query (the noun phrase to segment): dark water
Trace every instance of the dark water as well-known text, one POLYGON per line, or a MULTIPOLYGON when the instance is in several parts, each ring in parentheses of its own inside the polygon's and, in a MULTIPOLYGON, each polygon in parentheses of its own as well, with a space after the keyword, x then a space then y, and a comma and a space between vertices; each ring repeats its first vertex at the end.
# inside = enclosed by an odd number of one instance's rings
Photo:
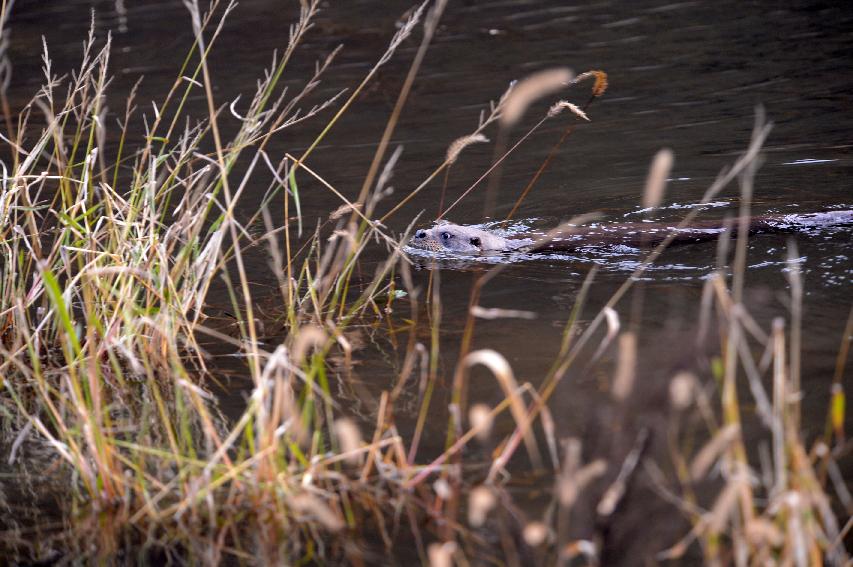
MULTIPOLYGON (((640 195, 650 159, 660 147, 673 148, 676 158, 663 215, 672 219, 697 200, 722 168, 746 148, 758 104, 775 124, 756 183, 757 212, 806 212, 853 206, 853 72, 853 12, 842 3, 650 2, 451 1, 392 141, 404 149, 392 182, 397 192, 379 208, 385 211, 440 164, 449 142, 475 129, 479 112, 513 80, 551 66, 606 70, 611 81, 607 94, 588 109, 591 122, 577 128, 525 202, 518 217, 555 222, 583 212, 602 211, 612 218, 637 220, 640 195)), ((12 100, 20 105, 40 86, 40 36, 44 33, 58 73, 75 66, 93 7, 97 34, 114 33, 112 108, 122 111, 124 97, 140 74, 145 76, 137 100, 150 115, 149 100, 160 100, 171 84, 192 38, 189 19, 181 2, 123 1, 17 2, 11 26, 12 100)), ((602 265, 583 317, 591 318, 630 272, 638 257, 630 255, 535 260, 509 266, 484 289, 480 305, 535 312, 535 320, 479 321, 473 347, 495 349, 506 356, 519 379, 538 384, 559 349, 560 333, 585 275, 596 262, 602 265)), ((850 305, 852 269, 849 230, 803 235, 797 240, 805 278, 804 408, 806 430, 821 431, 837 349, 850 305)), ((701 286, 715 263, 714 244, 700 244, 667 253, 645 283, 640 362, 651 392, 658 388, 685 356, 685 339, 696 327, 701 286)), ((310 74, 315 60, 342 43, 344 50, 317 94, 318 99, 357 83, 384 49, 398 19, 411 3, 396 1, 329 3, 290 68, 288 83, 296 87, 310 74)), ((350 199, 356 196, 417 44, 408 42, 308 162, 350 199)), ((218 104, 250 93, 274 49, 283 49, 295 9, 270 0, 243 0, 227 24, 214 54, 212 71, 218 104)), ((761 324, 788 313, 784 264, 787 237, 770 235, 751 239, 747 303, 761 324)), ((600 374, 577 372, 564 382, 551 404, 560 437, 587 437, 602 398, 600 374)), ((442 368, 446 382, 452 375, 476 266, 444 265, 439 277, 443 305, 442 368)), ((497 219, 507 213, 570 119, 563 117, 545 125, 505 163, 498 195, 497 219)), ((381 339, 359 352, 358 376, 376 395, 396 377, 399 354, 390 341, 381 339)), ((468 148, 451 171, 449 197, 454 199, 491 164, 492 146, 484 144, 468 148)), ((440 183, 434 184, 388 221, 389 229, 402 232, 416 214, 436 216, 440 183)), ((274 161, 307 145, 323 123, 322 117, 278 139, 269 149, 274 161)), ((328 191, 308 185, 302 205, 307 219, 324 218, 340 204, 328 191)), ((484 186, 449 215, 457 223, 482 222, 484 186)), ((470 400, 495 403, 503 395, 490 378, 478 374, 471 387, 470 400)), ((706 212, 710 219, 736 210, 736 190, 731 187, 706 212)), ((437 418, 427 437, 427 453, 443 443, 445 422, 437 418)), ((248 258, 258 283, 270 283, 265 256, 248 258)), ((513 136, 519 136, 547 108, 548 100, 535 106, 513 136)), ((242 215, 253 213, 267 180, 242 203, 242 215)), ((432 267, 416 258, 415 282, 424 288, 432 267)), ((236 410, 246 392, 238 388, 223 403, 236 410)), ((637 411, 654 420, 655 393, 637 411)), ((448 399, 441 391, 434 404, 440 414, 448 399)), ((572 100, 584 101, 588 93, 580 87, 572 100)), ((384 251, 369 251, 369 259, 381 261, 384 251)), ((627 320, 630 300, 617 309, 627 320)), ((190 102, 204 116, 204 100, 190 102)))

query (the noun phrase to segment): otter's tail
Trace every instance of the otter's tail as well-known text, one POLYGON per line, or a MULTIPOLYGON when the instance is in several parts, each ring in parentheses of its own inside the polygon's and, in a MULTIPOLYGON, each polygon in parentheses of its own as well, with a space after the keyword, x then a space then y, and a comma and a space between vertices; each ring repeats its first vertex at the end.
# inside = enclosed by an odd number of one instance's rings
MULTIPOLYGON (((753 216, 749 219, 748 228, 748 234, 771 233, 803 233, 807 234, 839 226, 853 225, 853 210, 838 210, 825 212, 794 214, 753 216)), ((681 231, 674 239, 673 244, 678 244, 717 239, 724 231, 723 222, 710 220, 695 222, 681 231)), ((740 218, 734 218, 730 225, 731 236, 737 237, 740 231, 741 225, 740 218)))
MULTIPOLYGON (((696 220, 688 226, 679 228, 672 223, 604 223, 596 225, 575 227, 546 242, 534 244, 532 250, 538 252, 555 252, 570 251, 579 247, 594 245, 615 245, 619 244, 637 247, 655 246, 667 238, 671 237, 671 245, 677 245, 716 240, 726 231, 726 224, 719 220, 696 220)), ((768 233, 800 232, 808 234, 828 228, 853 224, 853 210, 838 210, 816 213, 756 216, 749 219, 748 230, 749 234, 768 233)), ((731 235, 737 238, 741 225, 740 219, 736 218, 728 226, 731 235)))
POLYGON ((778 215, 759 217, 755 219, 756 228, 761 231, 776 232, 808 232, 820 230, 825 228, 848 225, 853 225, 853 210, 836 210, 814 213, 778 215))

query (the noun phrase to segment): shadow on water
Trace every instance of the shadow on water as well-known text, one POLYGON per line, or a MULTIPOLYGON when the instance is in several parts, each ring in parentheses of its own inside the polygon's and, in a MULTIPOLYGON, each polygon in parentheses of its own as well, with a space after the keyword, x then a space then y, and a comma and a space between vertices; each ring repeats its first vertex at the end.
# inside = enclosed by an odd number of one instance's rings
MULTIPOLYGON (((449 142, 468 132, 482 109, 515 79, 542 68, 566 64, 577 70, 606 69, 611 88, 559 152, 523 205, 520 217, 558 220, 589 211, 603 211, 611 220, 643 216, 638 201, 650 159, 660 147, 673 148, 676 158, 662 215, 677 218, 747 144, 756 104, 763 104, 774 126, 756 182, 756 212, 811 212, 851 203, 853 76, 849 71, 853 11, 842 3, 796 2, 783 6, 734 2, 605 1, 567 6, 562 0, 451 2, 391 143, 404 149, 392 181, 398 195, 418 185, 443 158, 449 142)), ((189 19, 180 2, 79 1, 16 3, 11 24, 12 104, 20 107, 42 83, 39 58, 43 34, 59 74, 74 68, 93 8, 96 33, 113 32, 114 43, 111 121, 139 76, 144 75, 137 100, 145 110, 172 85, 179 61, 193 41, 189 19)), ((520 381, 539 382, 560 347, 561 331, 591 265, 601 267, 587 301, 594 314, 640 261, 638 250, 611 248, 562 257, 515 259, 482 290, 481 305, 528 314, 522 318, 478 321, 473 347, 494 349, 507 357, 520 381)), ((706 243, 671 250, 645 276, 639 351, 648 357, 639 373, 648 386, 637 415, 625 419, 626 429, 655 421, 666 380, 686 359, 671 339, 694 332, 703 283, 715 264, 715 245, 706 243)), ((849 231, 800 235, 799 258, 806 282, 803 405, 808 428, 822 430, 837 346, 843 330, 853 276, 849 231)), ((383 49, 408 1, 329 3, 294 63, 293 78, 310 76, 315 60, 342 43, 345 49, 315 96, 319 100, 356 83, 383 49)), ((350 198, 356 196, 416 46, 406 45, 312 157, 310 166, 350 198)), ((226 25, 211 68, 218 102, 224 103, 251 89, 273 50, 282 48, 295 7, 270 0, 244 0, 226 25)), ((414 284, 425 293, 431 274, 440 270, 442 382, 420 451, 435 456, 443 449, 449 389, 474 277, 488 269, 491 262, 434 261, 412 254, 414 284)), ((376 328, 359 331, 356 367, 340 389, 352 412, 371 423, 381 392, 392 386, 401 368, 400 345, 376 328)), ((762 235, 749 241, 748 298, 752 312, 762 324, 787 311, 785 270, 786 236, 762 235)), ((598 371, 588 368, 563 383, 552 409, 560 437, 582 437, 595 455, 603 416, 596 413, 607 394, 598 371)), ((538 131, 504 164, 495 218, 504 218, 565 127, 551 123, 538 131)), ((613 559, 626 562, 633 552, 658 551, 673 543, 682 526, 646 528, 648 537, 639 544, 645 511, 614 529, 613 559)), ((210 344, 215 363, 231 376, 221 397, 224 413, 238 415, 250 388, 230 347, 210 344)), ((448 199, 454 199, 489 166, 493 150, 486 144, 469 147, 449 175, 448 199)), ((427 223, 437 215, 440 185, 426 189, 386 223, 401 234, 418 212, 427 223)), ((336 197, 307 181, 302 208, 309 227, 340 205, 336 197)), ((273 142, 267 152, 275 156, 299 152, 317 135, 312 122, 273 142)), ((483 187, 452 212, 454 223, 482 223, 483 187)), ((471 402, 497 403, 503 396, 492 380, 475 374, 468 394, 471 402)), ((276 288, 262 249, 245 259, 257 288, 276 288)), ((707 207, 707 219, 737 212, 737 197, 728 193, 707 207)), ((630 503, 638 509, 669 515, 647 487, 630 503)), ((529 492, 528 512, 535 514, 548 479, 523 485, 513 490, 529 492)), ((267 187, 260 183, 240 206, 245 218, 253 213, 267 187)), ((409 312, 405 297, 388 316, 389 324, 402 325, 409 312)), ((283 338, 284 329, 271 320, 263 340, 273 344, 283 338)), ((227 326, 228 297, 211 297, 227 326)), ((416 399, 410 416, 401 415, 403 429, 413 427, 416 399)), ((367 256, 378 263, 386 254, 379 246, 367 256)), ((203 97, 187 101, 205 113, 203 97)), ((430 339, 424 323, 418 339, 430 339)), ((223 128, 236 128, 225 115, 223 128)))

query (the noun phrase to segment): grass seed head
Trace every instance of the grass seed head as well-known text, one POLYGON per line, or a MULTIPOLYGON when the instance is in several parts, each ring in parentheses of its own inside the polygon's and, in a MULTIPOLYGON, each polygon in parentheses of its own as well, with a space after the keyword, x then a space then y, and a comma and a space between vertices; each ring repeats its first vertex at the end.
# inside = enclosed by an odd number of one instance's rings
POLYGON ((457 547, 456 543, 451 541, 441 543, 433 543, 429 545, 427 550, 429 563, 430 567, 452 567, 453 563, 453 556, 456 551, 457 547))
POLYGON ((476 435, 479 440, 483 442, 489 439, 493 423, 493 419, 490 408, 486 404, 479 403, 472 406, 469 410, 469 423, 472 429, 476 429, 476 435))
POLYGON ((492 489, 481 484, 470 491, 468 503, 468 524, 475 528, 483 526, 489 514, 497 504, 497 500, 492 489))
POLYGON ((578 75, 573 82, 573 83, 577 84, 592 78, 595 81, 592 90, 593 96, 598 97, 602 96, 606 91, 609 85, 607 75, 604 71, 598 70, 591 70, 578 75))
POLYGON ((340 446, 340 450, 345 454, 350 454, 346 459, 351 462, 358 462, 360 459, 359 450, 362 448, 363 442, 361 433, 354 421, 348 418, 339 418, 334 423, 334 429, 340 446))
POLYGON ((691 405, 693 401, 694 392, 697 382, 695 375, 687 371, 677 373, 672 379, 669 386, 669 391, 671 404, 675 409, 680 411, 685 409, 691 405))
POLYGON ((457 139, 450 144, 447 150, 445 161, 449 164, 455 163, 463 149, 473 144, 480 143, 486 143, 490 141, 485 135, 478 133, 470 135, 464 136, 457 139))
POLYGON ((587 115, 582 109, 576 105, 563 100, 556 102, 549 110, 548 115, 550 117, 554 117, 560 114, 565 110, 567 110, 586 121, 590 121, 587 115))
POLYGON ((550 534, 549 528, 542 522, 535 521, 527 524, 524 528, 522 534, 526 544, 532 547, 537 547, 546 542, 550 534))
POLYGON ((293 498, 290 502, 291 506, 299 513, 308 516, 312 517, 326 529, 333 532, 339 531, 345 527, 343 519, 337 514, 332 509, 329 505, 318 497, 307 493, 302 493, 293 498))
POLYGON ((637 354, 637 336, 632 332, 626 332, 619 336, 619 354, 614 379, 612 392, 613 398, 623 403, 632 392, 636 374, 637 354))
POLYGON ((642 206, 645 208, 655 208, 659 206, 662 201, 667 180, 671 170, 674 160, 674 155, 671 150, 664 148, 659 151, 655 156, 649 171, 643 195, 642 206))
POLYGON ((535 73, 517 83, 514 87, 505 101, 500 119, 501 127, 508 128, 514 126, 523 116, 530 104, 542 97, 552 94, 568 86, 573 76, 572 71, 567 68, 555 68, 535 73))

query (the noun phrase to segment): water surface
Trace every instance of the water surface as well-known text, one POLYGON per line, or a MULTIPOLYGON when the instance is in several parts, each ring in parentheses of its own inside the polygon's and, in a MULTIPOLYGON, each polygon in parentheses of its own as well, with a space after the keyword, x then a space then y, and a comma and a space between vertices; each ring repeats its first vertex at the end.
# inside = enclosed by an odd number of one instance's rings
MULTIPOLYGON (((451 1, 392 141, 404 151, 392 178, 396 193, 379 206, 385 212, 442 161, 449 142, 475 129, 479 113, 514 80, 552 66, 606 70, 611 83, 605 96, 589 108, 590 123, 579 124, 523 205, 519 218, 558 220, 596 210, 615 220, 642 218, 639 201, 650 158, 662 147, 673 148, 676 157, 661 218, 677 218, 696 202, 721 169, 747 147, 757 105, 762 104, 774 125, 756 181, 756 212, 808 212, 853 206, 853 113, 853 75, 849 70, 853 31, 853 12, 842 3, 796 2, 786 4, 695 1, 594 2, 568 6, 563 1, 451 1)), ((98 35, 112 32, 114 44, 111 110, 123 112, 123 100, 140 75, 145 75, 137 100, 150 117, 150 99, 160 100, 171 85, 192 37, 189 18, 181 2, 75 1, 62 2, 17 2, 11 26, 12 102, 20 107, 40 86, 40 36, 44 34, 58 73, 68 73, 77 62, 92 8, 98 35)), ((601 266, 582 317, 591 318, 637 265, 639 254, 627 252, 543 258, 513 263, 484 288, 482 306, 525 311, 533 319, 479 321, 473 347, 495 349, 509 360, 519 380, 538 384, 559 349, 561 333, 581 284, 593 265, 601 266)), ((849 229, 800 235, 797 257, 805 278, 804 404, 807 430, 821 431, 837 351, 850 302, 852 270, 849 229)), ((715 265, 715 245, 706 243, 672 249, 645 276, 641 329, 641 367, 650 392, 659 390, 691 347, 702 286, 715 265)), ((313 69, 314 62, 342 43, 345 48, 315 97, 318 101, 358 82, 381 53, 408 1, 328 3, 289 70, 288 83, 297 89, 313 69)), ((349 199, 356 196, 417 44, 409 41, 308 162, 349 199)), ((213 58, 212 73, 220 105, 250 93, 274 49, 283 49, 295 7, 270 0, 243 0, 226 26, 213 58)), ((473 280, 487 268, 469 263, 436 264, 414 257, 414 283, 425 290, 429 276, 439 270, 443 315, 441 341, 443 385, 452 377, 473 280)), ((747 303, 760 324, 788 314, 786 269, 787 235, 761 235, 750 240, 747 303)), ((565 381, 551 404, 560 437, 579 436, 594 443, 595 408, 605 400, 600 372, 575 372, 565 381)), ((503 218, 571 119, 567 115, 546 124, 505 163, 494 218, 503 218)), ((394 383, 402 354, 393 341, 379 338, 358 351, 357 378, 374 396, 394 383)), ((454 199, 488 168, 494 149, 486 144, 469 147, 452 169, 447 199, 454 199)), ((436 217, 441 186, 436 182, 387 222, 390 230, 400 234, 418 213, 426 220, 436 217)), ((302 207, 310 227, 340 205, 335 196, 305 179, 302 207)), ((268 150, 274 161, 305 148, 324 122, 322 117, 275 140, 268 150)), ((484 186, 451 212, 450 220, 463 224, 483 222, 484 186)), ((469 400, 494 404, 503 396, 492 379, 476 373, 469 400)), ((237 374, 233 391, 222 397, 225 409, 237 413, 248 391, 239 378, 239 364, 221 363, 237 374)), ((738 209, 734 186, 706 208, 706 218, 719 218, 738 209)), ((263 252, 248 258, 252 278, 261 286, 274 284, 263 252)), ((441 450, 445 421, 431 419, 423 455, 441 450)), ((241 215, 254 213, 268 180, 261 180, 241 205, 241 215)), ((546 111, 551 100, 538 103, 511 136, 517 138, 546 111)), ((654 420, 660 395, 648 394, 637 410, 642 419, 654 420)), ((352 398, 352 411, 371 421, 372 404, 352 398)), ((440 389, 433 403, 438 417, 444 415, 449 392, 440 389)), ((189 101, 199 116, 207 113, 201 96, 189 101)), ((663 535, 646 543, 658 549, 673 542, 663 535)), ((368 263, 384 260, 385 250, 368 251, 368 263)), ((582 103, 589 94, 579 87, 570 100, 582 103)), ((629 300, 618 307, 626 321, 631 309, 629 300)), ((212 297, 213 304, 228 305, 227 297, 212 297)), ((653 494, 639 505, 656 506, 653 494)), ((405 301, 398 304, 401 318, 406 315, 405 301)), ((631 538, 631 522, 620 537, 631 538)), ((236 127, 225 117, 224 130, 236 127)), ((429 340, 426 327, 418 337, 429 340)))

